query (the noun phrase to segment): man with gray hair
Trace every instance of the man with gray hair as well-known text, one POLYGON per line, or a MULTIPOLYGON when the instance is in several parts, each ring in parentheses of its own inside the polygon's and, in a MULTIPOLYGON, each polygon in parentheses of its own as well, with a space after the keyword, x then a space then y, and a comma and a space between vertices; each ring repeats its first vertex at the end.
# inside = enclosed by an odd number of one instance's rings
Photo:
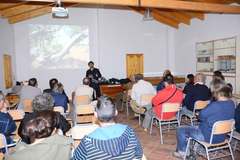
POLYGON ((156 91, 150 82, 144 80, 142 74, 136 74, 134 77, 136 82, 133 86, 131 92, 131 108, 132 108, 134 112, 141 114, 142 114, 146 111, 142 106, 146 107, 147 111, 148 110, 152 108, 152 106, 143 102, 141 102, 141 96, 144 95, 148 94, 149 95, 155 95, 156 93, 156 91), (140 106, 142 107, 139 107, 140 106))
POLYGON ((91 100, 95 99, 96 98, 96 94, 95 90, 91 87, 89 86, 90 84, 90 79, 88 77, 84 77, 86 78, 83 78, 82 83, 82 85, 80 85, 76 88, 72 94, 72 98, 74 101, 75 97, 76 96, 88 95, 91 100))
POLYGON ((194 84, 192 88, 190 89, 189 90, 184 99, 183 104, 184 107, 183 108, 181 114, 192 114, 193 108, 194 110, 194 105, 196 101, 201 100, 205 101, 206 100, 210 100, 211 98, 211 93, 209 88, 205 85, 205 81, 206 77, 201 73, 197 73, 194 78, 194 84))
POLYGON ((75 150, 73 156, 73 160, 85 159, 89 160, 102 159, 120 159, 129 160, 138 159, 142 159, 143 153, 141 144, 133 129, 128 126, 123 124, 119 124, 114 122, 114 118, 117 114, 116 107, 111 98, 103 96, 101 96, 98 100, 95 113, 94 114, 98 121, 99 127, 94 131, 82 139, 79 145, 75 150))
MULTIPOLYGON (((32 105, 33 109, 33 113, 26 114, 20 124, 18 131, 18 135, 21 137, 22 141, 28 144, 30 143, 30 140, 23 135, 22 134, 23 126, 30 120, 35 118, 37 112, 43 111, 46 110, 53 110, 54 106, 54 100, 52 96, 48 93, 42 93, 44 94, 37 95, 33 100, 32 105)), ((64 134, 68 131, 69 131, 71 127, 70 123, 66 120, 64 116, 57 112, 58 119, 57 120, 59 121, 57 129, 61 130, 63 133, 64 134)))

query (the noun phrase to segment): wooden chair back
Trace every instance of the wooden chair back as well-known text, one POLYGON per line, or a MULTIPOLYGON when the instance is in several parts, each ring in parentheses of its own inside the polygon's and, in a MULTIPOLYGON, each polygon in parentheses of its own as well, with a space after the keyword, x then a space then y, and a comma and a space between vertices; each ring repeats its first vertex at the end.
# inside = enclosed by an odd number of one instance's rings
POLYGON ((150 94, 145 94, 140 96, 142 97, 140 98, 141 104, 152 104, 152 98, 156 95, 150 94))
POLYGON ((213 137, 214 135, 225 134, 230 133, 231 131, 231 135, 230 139, 231 139, 233 130, 234 128, 235 120, 233 119, 229 119, 231 120, 227 120, 219 121, 215 122, 213 126, 210 140, 210 143, 212 143, 213 137))
POLYGON ((179 103, 166 103, 162 104, 162 113, 173 112, 178 112, 180 108, 181 104, 179 103))
POLYGON ((64 114, 64 107, 60 106, 54 106, 54 109, 52 109, 56 112, 59 112, 60 114, 64 114))
POLYGON ((199 100, 195 102, 194 107, 195 110, 201 110, 205 108, 210 102, 209 100, 205 101, 199 100))
POLYGON ((94 107, 91 105, 82 105, 80 106, 76 106, 76 111, 77 115, 84 114, 93 114, 94 112, 94 107))
POLYGON ((32 105, 32 100, 30 99, 25 99, 23 100, 24 112, 33 112, 32 105))
POLYGON ((23 110, 9 110, 8 113, 10 114, 14 121, 22 120, 25 114, 23 110))
POLYGON ((76 96, 75 99, 75 104, 78 105, 86 105, 90 104, 91 100, 89 96, 87 95, 82 95, 80 96, 76 96))

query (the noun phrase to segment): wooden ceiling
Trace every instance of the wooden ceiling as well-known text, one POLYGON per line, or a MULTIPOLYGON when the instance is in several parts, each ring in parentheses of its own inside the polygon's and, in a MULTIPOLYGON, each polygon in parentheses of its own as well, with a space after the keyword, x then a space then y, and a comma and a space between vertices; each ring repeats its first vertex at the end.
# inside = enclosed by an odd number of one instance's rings
MULTIPOLYGON (((163 23, 175 28, 178 28, 180 23, 183 23, 190 26, 191 19, 196 18, 204 21, 204 14, 209 13, 232 14, 240 14, 240 0, 62 0, 65 7, 81 7, 82 5, 86 5, 96 7, 119 7, 132 10, 143 15, 146 8, 151 8, 152 15, 157 22, 163 23)), ((54 0, 0 0, 0 17, 8 19, 9 24, 13 24, 39 16, 44 15, 51 12, 51 8, 55 5, 54 0)))

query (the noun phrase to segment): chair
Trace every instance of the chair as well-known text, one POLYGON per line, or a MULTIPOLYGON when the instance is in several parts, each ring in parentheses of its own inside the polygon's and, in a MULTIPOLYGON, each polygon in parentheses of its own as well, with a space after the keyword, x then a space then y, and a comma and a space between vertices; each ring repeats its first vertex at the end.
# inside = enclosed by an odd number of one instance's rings
POLYGON ((24 110, 23 108, 24 112, 30 113, 33 112, 32 107, 32 100, 30 99, 24 99, 23 102, 24 110))
POLYGON ((154 119, 155 119, 159 122, 160 138, 161 142, 159 143, 163 144, 162 126, 163 125, 169 124, 167 125, 173 124, 177 124, 179 127, 180 123, 178 116, 179 117, 180 104, 181 105, 180 103, 165 103, 161 105, 163 106, 162 107, 161 118, 157 117, 158 116, 153 116, 151 122, 150 130, 150 134, 152 134, 152 128, 154 119), (169 112, 176 112, 176 115, 173 117, 169 119, 162 119, 163 115, 169 112))
MULTIPOLYGON (((152 104, 152 100, 155 95, 153 94, 143 94, 145 95, 141 95, 140 102, 142 104, 151 105, 152 104)), ((141 125, 141 114, 138 114, 139 120, 139 125, 141 125)), ((138 106, 141 107, 145 107, 143 106, 138 106)))
MULTIPOLYGON (((228 156, 232 155, 231 156, 233 160, 234 160, 234 158, 232 150, 230 143, 232 139, 234 125, 235 123, 234 119, 229 120, 219 121, 218 121, 214 123, 212 130, 210 139, 210 143, 202 141, 200 141, 190 137, 188 140, 186 151, 186 153, 188 152, 190 145, 191 141, 192 141, 196 142, 200 144, 205 148, 206 152, 207 159, 210 160, 209 152, 211 152, 223 149, 229 148, 230 154, 221 157, 217 156, 217 157, 213 159, 217 159, 228 156), (214 134, 215 135, 225 134, 229 133, 230 133, 230 138, 225 140, 226 141, 216 144, 214 144, 212 143, 213 139, 214 134)), ((187 154, 185 154, 184 160, 187 158, 187 154)))
POLYGON ((74 148, 76 148, 79 144, 81 139, 85 136, 89 134, 95 130, 95 129, 99 127, 98 125, 92 124, 85 124, 83 125, 76 125, 70 129, 69 134, 72 138, 74 141, 74 148))
POLYGON ((0 149, 5 149, 5 153, 8 154, 8 148, 6 138, 3 134, 0 133, 0 149))
MULTIPOLYGON (((210 102, 209 100, 205 101, 199 100, 195 102, 193 112, 190 114, 191 113, 183 114, 190 119, 192 127, 194 125, 193 122, 197 120, 196 115, 197 117, 197 112, 198 112, 206 107, 210 102)), ((181 114, 180 121, 182 116, 181 114)))
POLYGON ((60 106, 54 106, 53 110, 56 112, 59 112, 61 114, 65 114, 64 111, 64 107, 60 106))
POLYGON ((122 109, 124 105, 125 102, 126 106, 126 113, 128 117, 129 115, 129 105, 131 98, 131 89, 130 89, 126 91, 124 91, 122 103, 122 109))
POLYGON ((240 133, 236 132, 238 131, 233 131, 232 137, 235 141, 234 146, 234 150, 233 148, 234 151, 239 150, 240 151, 239 147, 238 149, 237 146, 240 141, 240 133))
POLYGON ((8 113, 10 114, 14 121, 18 121, 22 120, 25 114, 23 110, 9 110, 8 113))
POLYGON ((77 117, 75 118, 77 118, 76 122, 79 123, 86 123, 93 122, 94 112, 94 107, 90 104, 86 104, 88 105, 80 105, 76 106, 76 113, 77 117))
POLYGON ((11 133, 14 135, 14 141, 18 141, 20 138, 20 137, 17 133, 21 120, 24 118, 25 112, 22 110, 9 110, 8 112, 11 116, 15 122, 17 127, 15 131, 16 132, 11 133))
POLYGON ((75 103, 76 107, 78 105, 84 105, 92 103, 91 102, 91 100, 89 96, 87 95, 82 95, 80 96, 75 96, 75 103))

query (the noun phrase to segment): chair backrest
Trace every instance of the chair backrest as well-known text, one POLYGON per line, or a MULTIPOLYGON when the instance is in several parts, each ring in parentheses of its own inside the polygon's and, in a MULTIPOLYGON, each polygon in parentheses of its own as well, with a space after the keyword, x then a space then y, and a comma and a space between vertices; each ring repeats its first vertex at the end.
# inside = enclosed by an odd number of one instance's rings
POLYGON ((87 95, 82 95, 80 96, 76 96, 75 99, 75 104, 78 105, 86 105, 90 104, 91 100, 91 98, 87 95))
POLYGON ((213 137, 215 135, 226 134, 231 132, 230 140, 232 137, 232 135, 234 127, 235 121, 234 119, 229 119, 231 120, 227 120, 219 121, 215 122, 213 126, 210 140, 210 143, 212 143, 213 137))
POLYGON ((81 106, 76 106, 76 113, 77 115, 84 114, 93 114, 94 112, 94 107, 91 105, 79 105, 81 106))
POLYGON ((6 138, 3 134, 0 133, 0 147, 1 149, 5 148, 6 155, 7 153, 8 155, 8 150, 6 138))
POLYGON ((32 100, 30 99, 25 99, 23 100, 24 112, 33 112, 32 107, 32 100))
POLYGON ((210 102, 209 100, 205 101, 201 100, 199 100, 195 102, 194 107, 194 111, 197 110, 201 110, 205 108, 210 102))
POLYGON ((8 113, 10 114, 14 121, 21 120, 22 120, 25 114, 23 110, 9 110, 8 113))
POLYGON ((145 95, 141 95, 140 102, 141 100, 141 104, 152 104, 152 98, 156 95, 152 94, 143 94, 145 95))
POLYGON ((58 112, 62 114, 64 114, 64 107, 60 106, 54 106, 53 110, 56 112, 58 112))
POLYGON ((172 112, 178 112, 180 108, 181 104, 179 103, 163 103, 162 106, 162 115, 163 113, 172 112))
POLYGON ((70 133, 71 137, 75 140, 75 139, 79 139, 79 140, 83 138, 84 136, 89 134, 95 130, 95 129, 99 127, 98 125, 92 124, 86 124, 82 125, 75 125, 75 126, 71 128, 70 133))

